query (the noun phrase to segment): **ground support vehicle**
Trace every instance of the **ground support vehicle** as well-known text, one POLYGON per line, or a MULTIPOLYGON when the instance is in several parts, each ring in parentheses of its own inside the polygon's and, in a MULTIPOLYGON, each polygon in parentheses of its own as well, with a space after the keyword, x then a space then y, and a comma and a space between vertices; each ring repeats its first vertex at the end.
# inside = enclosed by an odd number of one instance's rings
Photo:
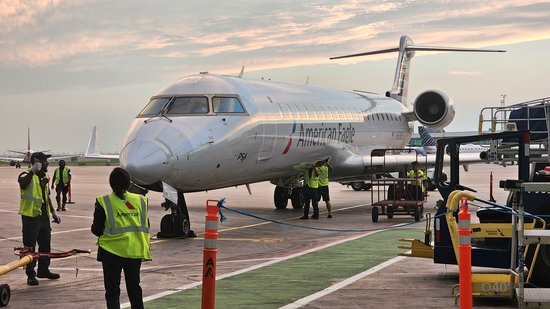
MULTIPOLYGON (((464 190, 476 191, 460 184, 460 163, 458 151, 460 144, 485 140, 489 140, 497 144, 502 141, 513 142, 517 150, 518 172, 517 179, 500 181, 500 187, 511 191, 508 200, 508 205, 499 205, 476 198, 475 200, 494 206, 478 210, 479 224, 471 224, 472 234, 472 250, 471 255, 472 266, 490 267, 513 270, 506 274, 472 275, 474 296, 504 296, 511 297, 514 293, 514 287, 518 286, 520 281, 524 281, 525 287, 538 288, 550 288, 550 282, 550 244, 533 235, 550 234, 547 222, 550 215, 550 200, 546 192, 536 191, 518 193, 521 184, 530 183, 542 185, 550 179, 539 171, 544 171, 550 166, 550 162, 530 162, 529 149, 530 131, 513 131, 482 135, 439 139, 438 144, 434 178, 438 180, 442 173, 443 161, 446 151, 450 156, 450 176, 448 182, 437 181, 437 187, 444 200, 438 204, 437 212, 434 219, 434 227, 435 237, 433 245, 415 240, 411 240, 413 251, 410 256, 426 257, 430 255, 425 252, 433 249, 433 258, 435 263, 446 264, 457 264, 457 249, 458 237, 456 219, 457 201, 453 199, 453 191, 464 190), (526 232, 523 236, 519 234, 520 230, 510 208, 522 205, 525 212, 534 216, 526 219, 520 224, 526 232), (507 209, 506 214, 501 209, 507 209)), ((529 296, 537 290, 531 290, 524 294, 529 296)))
MULTIPOLYGON (((371 209, 372 222, 378 222, 379 215, 384 215, 391 219, 395 215, 408 215, 414 217, 415 221, 419 221, 423 216, 423 206, 426 201, 425 193, 417 183, 426 180, 417 178, 407 178, 407 165, 403 171, 399 173, 402 177, 395 178, 387 174, 377 176, 373 175, 370 181, 372 187, 371 191, 372 211, 371 209)), ((372 158, 383 157, 383 166, 385 166, 385 155, 388 153, 414 153, 417 161, 419 157, 414 148, 392 148, 390 149, 375 149, 371 151, 371 169, 374 169, 372 158)), ((426 158, 424 157, 423 171, 426 173, 426 158)))

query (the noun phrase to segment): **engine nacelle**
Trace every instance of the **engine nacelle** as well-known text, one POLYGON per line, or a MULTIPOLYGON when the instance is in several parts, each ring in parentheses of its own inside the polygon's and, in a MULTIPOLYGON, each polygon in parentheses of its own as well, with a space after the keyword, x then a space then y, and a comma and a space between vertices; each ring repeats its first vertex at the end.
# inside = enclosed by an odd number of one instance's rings
POLYGON ((455 112, 452 99, 448 95, 441 91, 437 90, 427 90, 419 95, 414 102, 413 111, 416 118, 423 125, 431 128, 440 129, 445 127, 451 123, 455 116, 455 112))
POLYGON ((10 166, 15 166, 16 164, 16 162, 14 160, 10 160, 9 163, 10 166))

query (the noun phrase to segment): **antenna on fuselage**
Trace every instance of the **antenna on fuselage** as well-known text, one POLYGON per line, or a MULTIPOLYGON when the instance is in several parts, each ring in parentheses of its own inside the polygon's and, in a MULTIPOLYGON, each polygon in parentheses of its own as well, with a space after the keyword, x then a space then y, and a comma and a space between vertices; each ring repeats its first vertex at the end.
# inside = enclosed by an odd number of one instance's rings
POLYGON ((309 84, 309 76, 307 76, 305 84, 305 86, 308 86, 309 84))
POLYGON ((388 96, 400 102, 406 106, 407 102, 408 84, 410 64, 410 60, 414 57, 416 51, 453 51, 476 52, 506 52, 504 50, 469 48, 443 47, 414 45, 413 41, 406 34, 400 37, 400 43, 398 48, 394 48, 378 50, 355 54, 333 57, 329 58, 330 60, 355 57, 371 55, 394 52, 399 52, 397 64, 392 89, 386 93, 388 96))
POLYGON ((240 78, 242 78, 244 74, 244 72, 245 66, 242 66, 241 70, 238 76, 240 78))

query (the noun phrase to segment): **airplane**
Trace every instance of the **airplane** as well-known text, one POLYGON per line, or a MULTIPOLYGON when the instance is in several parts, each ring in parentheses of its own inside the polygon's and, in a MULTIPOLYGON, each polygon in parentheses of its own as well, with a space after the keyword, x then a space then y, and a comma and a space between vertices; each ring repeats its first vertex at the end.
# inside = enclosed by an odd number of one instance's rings
POLYGON ((293 208, 302 208, 300 177, 306 168, 318 161, 329 158, 332 166, 331 181, 340 181, 377 173, 398 171, 415 159, 414 155, 392 154, 386 156, 384 165, 381 158, 370 157, 373 149, 402 148, 407 145, 412 133, 412 121, 434 128, 443 128, 453 120, 455 114, 452 99, 441 90, 427 90, 417 97, 411 111, 407 106, 408 85, 410 62, 416 51, 505 52, 501 50, 426 46, 416 45, 405 35, 400 38, 400 47, 331 58, 336 59, 393 52, 398 52, 398 60, 392 89, 383 95, 357 90, 350 91, 275 82, 267 79, 254 80, 236 76, 219 75, 206 72, 180 78, 156 93, 134 119, 126 134, 120 154, 120 163, 131 175, 135 192, 145 193, 149 190, 163 192, 167 201, 162 205, 172 213, 163 217, 159 237, 192 236, 184 193, 210 190, 232 186, 245 185, 249 192, 251 183, 270 181, 274 184, 274 204, 277 209, 287 208, 289 198, 293 208))
MULTIPOLYGON (((421 139, 421 143, 423 150, 427 153, 432 154, 436 153, 436 141, 428 132, 423 126, 419 126, 418 131, 421 139)), ((466 145, 460 145, 459 153, 478 153, 481 159, 486 160, 486 155, 485 153, 489 150, 490 146, 485 146, 474 144, 464 144, 466 145)))
MULTIPOLYGON (((6 150, 9 152, 15 153, 23 155, 18 157, 0 157, 0 161, 9 162, 9 166, 15 166, 15 168, 21 168, 21 163, 26 163, 30 165, 30 158, 35 151, 31 149, 30 142, 30 128, 28 128, 27 150, 20 151, 14 150, 6 150)), ((67 159, 75 156, 57 156, 55 157, 50 157, 49 160, 56 160, 67 159)), ((49 150, 43 150, 40 152, 49 152, 49 150)))
POLYGON ((84 158, 99 159, 114 160, 118 160, 120 155, 116 154, 103 154, 99 151, 98 147, 97 134, 97 128, 95 125, 92 130, 84 156, 84 158))

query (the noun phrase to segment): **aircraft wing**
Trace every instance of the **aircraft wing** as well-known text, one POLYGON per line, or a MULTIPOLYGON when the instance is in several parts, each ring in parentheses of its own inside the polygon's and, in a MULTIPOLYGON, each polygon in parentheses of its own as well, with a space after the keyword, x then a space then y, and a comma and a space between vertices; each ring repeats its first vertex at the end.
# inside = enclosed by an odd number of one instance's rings
POLYGON ((49 160, 53 160, 57 161, 62 160, 70 160, 74 158, 78 158, 78 156, 72 155, 67 155, 63 156, 52 156, 47 159, 49 160))
POLYGON ((0 157, 0 161, 5 162, 23 162, 24 160, 24 158, 22 157, 0 157))

